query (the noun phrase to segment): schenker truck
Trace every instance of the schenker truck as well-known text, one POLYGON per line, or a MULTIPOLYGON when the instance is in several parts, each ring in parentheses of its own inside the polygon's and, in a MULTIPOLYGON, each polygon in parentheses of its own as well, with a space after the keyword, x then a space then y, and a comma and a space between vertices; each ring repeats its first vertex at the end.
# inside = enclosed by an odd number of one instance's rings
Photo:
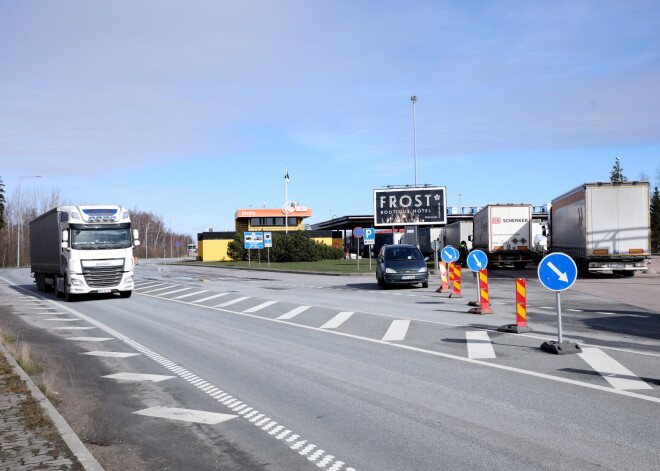
POLYGON ((633 276, 635 272, 647 270, 647 261, 650 257, 650 215, 649 182, 607 182, 585 183, 556 198, 552 202, 550 223, 551 251, 565 253, 573 258, 581 274, 608 271, 624 276, 633 276))
POLYGON ((512 265, 517 268, 523 268, 532 261, 532 209, 531 204, 507 204, 505 205, 487 205, 475 214, 473 222, 473 248, 484 251, 488 257, 488 266, 499 266, 512 265))
POLYGON ((58 297, 64 296, 67 301, 74 299, 77 295, 95 293, 117 293, 124 298, 130 297, 134 286, 134 270, 133 247, 139 245, 137 229, 132 230, 128 211, 119 205, 87 205, 85 206, 59 206, 47 212, 30 222, 30 242, 31 268, 38 290, 44 292, 54 290, 58 297))

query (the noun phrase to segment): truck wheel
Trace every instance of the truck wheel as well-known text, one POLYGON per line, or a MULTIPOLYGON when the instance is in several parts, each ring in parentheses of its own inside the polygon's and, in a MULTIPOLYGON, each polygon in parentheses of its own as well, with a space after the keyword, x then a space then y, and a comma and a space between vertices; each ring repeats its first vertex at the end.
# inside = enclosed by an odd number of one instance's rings
POLYGON ((65 301, 70 302, 74 302, 77 298, 77 296, 69 292, 69 286, 65 281, 64 290, 64 297, 65 301))
POLYGON ((128 290, 130 291, 120 291, 119 294, 121 298, 130 298, 132 294, 132 291, 128 290))

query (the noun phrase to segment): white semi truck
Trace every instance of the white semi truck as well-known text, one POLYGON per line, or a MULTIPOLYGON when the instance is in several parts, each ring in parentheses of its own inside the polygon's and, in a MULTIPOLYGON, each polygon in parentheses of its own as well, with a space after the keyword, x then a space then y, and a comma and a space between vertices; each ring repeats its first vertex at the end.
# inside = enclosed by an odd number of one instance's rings
POLYGON ((532 204, 507 204, 505 205, 487 205, 475 214, 473 222, 473 248, 481 250, 487 254, 489 266, 499 266, 512 265, 517 268, 523 268, 532 261, 532 204))
POLYGON ((644 271, 648 269, 647 261, 650 257, 650 213, 649 182, 607 182, 585 183, 558 197, 552 201, 550 227, 551 251, 565 253, 573 258, 581 274, 609 271, 622 276, 632 276, 638 271, 644 271))
POLYGON ((74 299, 77 295, 95 293, 117 293, 124 298, 130 297, 134 286, 134 270, 133 247, 139 245, 137 229, 132 230, 128 211, 119 205, 86 205, 84 206, 59 206, 43 214, 30 222, 30 242, 31 268, 38 290, 44 292, 54 290, 58 297, 64 296, 67 301, 74 299))

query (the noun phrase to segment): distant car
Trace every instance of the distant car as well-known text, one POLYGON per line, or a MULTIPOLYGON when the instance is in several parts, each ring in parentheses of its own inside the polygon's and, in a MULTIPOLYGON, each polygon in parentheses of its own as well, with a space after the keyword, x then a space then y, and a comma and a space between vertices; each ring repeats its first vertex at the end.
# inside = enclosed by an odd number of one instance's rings
POLYGON ((426 259, 416 245, 397 244, 395 245, 386 245, 382 247, 377 258, 376 278, 379 286, 384 287, 395 284, 405 284, 410 285, 419 283, 424 288, 428 288, 428 270, 426 264, 426 259))

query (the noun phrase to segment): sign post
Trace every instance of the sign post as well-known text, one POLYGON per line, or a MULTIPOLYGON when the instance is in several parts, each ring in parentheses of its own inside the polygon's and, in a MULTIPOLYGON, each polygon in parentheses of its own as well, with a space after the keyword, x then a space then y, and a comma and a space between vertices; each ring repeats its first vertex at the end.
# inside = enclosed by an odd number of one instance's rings
POLYGON ((270 232, 264 232, 264 247, 267 248, 267 259, 268 267, 270 267, 270 248, 271 248, 273 244, 272 239, 272 233, 270 232))
POLYGON ((364 234, 364 229, 361 227, 356 227, 353 231, 353 235, 357 240, 357 249, 356 253, 357 265, 357 270, 359 273, 360 265, 360 254, 359 256, 360 240, 364 234))
POLYGON ((565 254, 560 252, 556 252, 548 255, 542 259, 538 266, 538 277, 543 286, 556 293, 558 337, 558 341, 545 342, 541 345, 541 349, 548 352, 556 354, 582 353, 581 348, 577 344, 563 340, 561 313, 561 298, 560 293, 570 288, 574 283, 577 277, 577 268, 575 263, 572 258, 565 254))
POLYGON ((372 270, 371 252, 371 248, 375 243, 375 228, 365 228, 363 234, 364 246, 370 246, 368 251, 369 255, 369 270, 372 270))
POLYGON ((263 232, 244 232, 244 248, 248 250, 248 263, 251 267, 251 249, 263 249, 264 247, 263 232))

